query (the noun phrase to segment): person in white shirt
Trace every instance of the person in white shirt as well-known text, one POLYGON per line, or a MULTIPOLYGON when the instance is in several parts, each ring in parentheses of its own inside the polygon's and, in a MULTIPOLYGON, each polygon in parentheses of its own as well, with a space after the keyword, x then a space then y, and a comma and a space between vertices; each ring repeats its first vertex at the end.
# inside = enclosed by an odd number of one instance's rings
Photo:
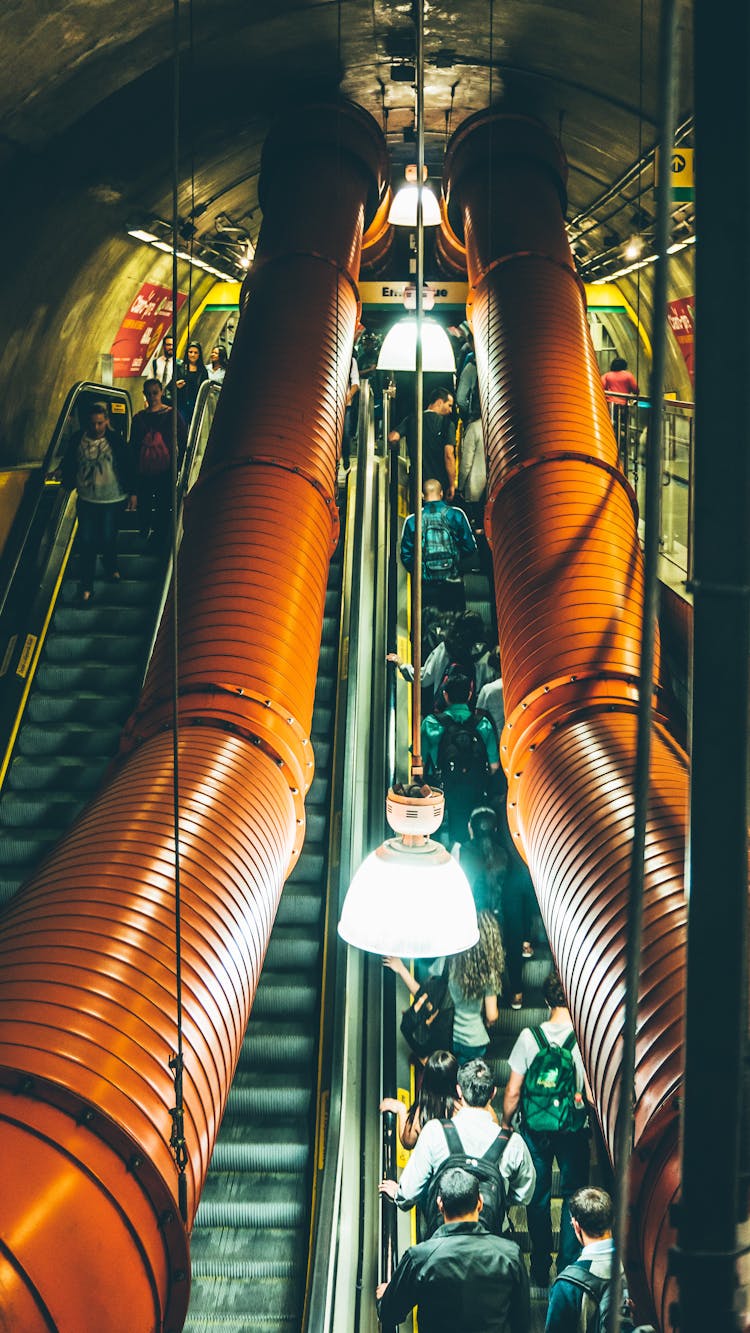
POLYGON ((174 374, 174 345, 172 336, 166 335, 163 341, 161 351, 150 359, 143 368, 144 381, 153 378, 158 379, 164 389, 171 382, 174 374))
MULTIPOLYGON (((491 1070, 484 1060, 474 1059, 459 1069, 457 1091, 458 1108, 452 1122, 467 1154, 482 1156, 501 1131, 492 1109, 492 1102, 497 1090, 491 1070)), ((399 1182, 388 1180, 381 1181, 380 1191, 395 1201, 400 1208, 406 1210, 425 1200, 433 1177, 450 1154, 440 1121, 432 1120, 425 1123, 399 1182)), ((514 1132, 510 1138, 499 1165, 500 1174, 505 1182, 507 1203, 526 1205, 533 1199, 536 1183, 536 1175, 529 1151, 522 1137, 514 1132)))
POLYGON ((211 350, 209 362, 206 367, 209 381, 220 384, 223 383, 228 363, 228 359, 226 349, 220 345, 216 345, 211 350))

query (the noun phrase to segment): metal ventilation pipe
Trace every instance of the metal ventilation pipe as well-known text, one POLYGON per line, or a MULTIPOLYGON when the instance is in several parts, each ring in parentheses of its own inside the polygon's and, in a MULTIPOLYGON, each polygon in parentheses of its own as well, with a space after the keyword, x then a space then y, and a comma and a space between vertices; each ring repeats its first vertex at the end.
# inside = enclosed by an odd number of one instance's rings
MULTIPOLYGON (((255 268, 248 277, 240 326, 199 483, 190 496, 180 559, 181 617, 179 693, 184 1083, 189 1215, 193 1219, 239 1052, 284 879, 305 837, 303 800, 314 770, 309 736, 329 559, 336 532, 336 469, 358 301, 356 283, 368 194, 378 195, 385 164, 383 140, 374 121, 357 107, 315 106, 273 130, 263 153, 261 190, 264 218, 255 268)), ((188 1236, 177 1212, 177 1172, 169 1147, 174 1092, 168 1060, 176 1045, 170 633, 166 616, 141 700, 127 730, 126 752, 105 788, 11 906, 0 925, 0 1153, 5 1172, 0 1201, 0 1323, 21 1333, 149 1333, 181 1329, 189 1295, 188 1236)))
MULTIPOLYGON (((617 467, 617 451, 588 330, 583 290, 575 271, 564 228, 566 165, 559 145, 542 125, 522 117, 486 112, 465 121, 449 147, 444 176, 450 207, 463 221, 488 468, 487 530, 492 547, 507 721, 500 750, 509 782, 509 817, 513 834, 528 861, 556 962, 567 993, 606 1145, 613 1151, 619 1090, 624 1008, 626 921, 636 747, 636 710, 644 582, 633 493, 617 467)), ((674 1290, 666 1272, 670 1206, 678 1188, 678 1098, 682 1080, 686 921, 683 875, 688 801, 687 759, 658 718, 654 721, 636 1065, 631 1250, 663 1329, 674 1290)))

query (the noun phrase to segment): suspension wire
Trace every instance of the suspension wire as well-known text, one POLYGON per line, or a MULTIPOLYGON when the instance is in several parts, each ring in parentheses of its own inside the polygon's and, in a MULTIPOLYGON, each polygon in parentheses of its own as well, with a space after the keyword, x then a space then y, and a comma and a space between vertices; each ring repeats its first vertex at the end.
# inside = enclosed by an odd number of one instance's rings
MULTIPOLYGON (((638 128, 638 162, 643 163, 643 107, 644 85, 644 0, 640 0, 639 39, 639 105, 638 128)), ((642 268, 637 268, 636 273, 636 353, 635 376, 636 382, 640 387, 641 343, 641 290, 642 268)), ((639 233, 643 189, 643 169, 642 166, 637 178, 636 205, 639 216, 639 233)), ((639 445, 636 438, 634 456, 634 478, 637 482, 639 445)), ((625 472, 627 477, 628 443, 626 436, 625 447, 625 472)), ((636 424, 638 419, 637 401, 635 411, 636 424)))
POLYGON ((651 408, 647 429, 643 625, 641 649, 634 798, 633 840, 629 892, 626 985, 622 1064, 614 1149, 615 1191, 614 1248, 610 1281, 609 1333, 621 1333, 621 1267, 627 1246, 630 1167, 634 1131, 635 1053, 638 1010, 651 748, 653 675, 655 655, 661 478, 661 407, 664 391, 667 336, 666 308, 667 304, 671 229, 671 154, 675 128, 677 49, 677 0, 662 0, 659 41, 659 136, 662 179, 657 196, 656 247, 652 316, 653 324, 653 357, 650 385, 651 408))
MULTIPOLYGON (((190 218, 190 234, 188 240, 188 247, 191 260, 194 254, 195 228, 195 155, 194 114, 191 101, 188 116, 188 127, 190 158, 190 182, 191 198, 189 220, 190 218)), ((193 0, 188 0, 188 84, 191 89, 195 87, 193 0)), ((188 344, 191 336, 193 293, 193 277, 194 267, 191 261, 189 265, 188 280, 187 322, 186 328, 188 344)), ((187 361, 187 345, 185 351, 185 360, 187 361)))
POLYGON ((412 695, 412 735, 411 782, 421 784, 425 778, 421 746, 422 599, 422 555, 423 541, 422 510, 424 422, 423 335, 424 305, 424 227, 423 200, 425 156, 424 109, 424 0, 416 0, 416 45, 417 57, 416 80, 417 181, 416 246, 415 414, 416 418, 414 472, 413 485, 415 510, 414 555, 411 580, 412 606, 412 654, 413 672, 412 695))
MULTIPOLYGON (((177 493, 178 471, 178 414, 176 395, 172 405, 171 495, 172 523, 171 537, 172 559, 171 585, 172 611, 172 702, 173 836, 174 840, 176 1052, 170 1057, 169 1066, 173 1074, 174 1106, 170 1111, 172 1122, 170 1143, 178 1173, 178 1203, 183 1223, 188 1224, 187 1168, 188 1156, 185 1138, 183 1073, 184 1069, 182 956, 179 793, 178 592, 177 555, 178 531, 177 493)), ((173 0, 173 169, 172 192, 172 322, 175 382, 176 378, 179 220, 180 87, 180 0, 173 0)))

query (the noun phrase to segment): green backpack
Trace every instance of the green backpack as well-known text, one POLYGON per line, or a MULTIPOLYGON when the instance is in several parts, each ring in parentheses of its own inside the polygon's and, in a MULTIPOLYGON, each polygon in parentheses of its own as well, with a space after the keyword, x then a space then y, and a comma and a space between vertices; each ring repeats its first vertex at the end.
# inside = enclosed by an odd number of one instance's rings
POLYGON ((550 1043, 541 1026, 529 1029, 539 1049, 525 1076, 522 1091, 521 1109, 524 1126, 533 1132, 548 1133, 559 1131, 571 1131, 582 1127, 584 1116, 576 1101, 577 1083, 572 1051, 577 1041, 573 1031, 561 1046, 550 1043))

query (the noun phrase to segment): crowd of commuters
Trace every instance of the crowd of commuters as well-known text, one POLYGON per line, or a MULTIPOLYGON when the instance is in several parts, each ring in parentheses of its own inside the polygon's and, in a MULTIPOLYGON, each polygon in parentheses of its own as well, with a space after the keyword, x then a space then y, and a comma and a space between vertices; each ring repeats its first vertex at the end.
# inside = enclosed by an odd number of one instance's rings
MULTIPOLYGON (((542 986, 547 1019, 521 1030, 512 1046, 500 1099, 493 1070, 493 1042, 503 1007, 520 1010, 524 1002, 524 962, 534 956, 539 913, 527 868, 517 852, 507 822, 505 781, 499 765, 499 743, 505 721, 500 658, 479 617, 466 611, 461 570, 474 555, 486 497, 487 473, 473 344, 468 325, 452 331, 459 348, 455 396, 446 386, 432 392, 424 415, 422 586, 428 613, 423 639, 421 748, 426 782, 443 789, 447 808, 439 836, 460 861, 469 881, 478 913, 479 939, 474 947, 450 958, 382 961, 405 983, 414 1011, 425 1002, 441 1044, 430 1050, 413 1046, 416 1092, 411 1106, 385 1097, 380 1110, 395 1113, 401 1145, 411 1153, 399 1179, 382 1180, 380 1193, 402 1209, 417 1209, 419 1239, 376 1293, 382 1327, 394 1327, 416 1307, 422 1333, 465 1328, 475 1333, 530 1333, 530 1295, 547 1300, 546 1333, 598 1333, 607 1317, 612 1249, 612 1201, 603 1189, 589 1185, 589 1092, 563 986, 553 970, 542 986), (562 1200, 558 1253, 553 1271, 552 1168, 558 1162, 562 1200), (521 1253, 509 1220, 510 1206, 526 1209, 529 1259, 521 1253), (453 418, 455 401, 459 414, 459 445, 453 418)), ((625 365, 617 363, 605 388, 630 395, 638 390, 625 365)), ((409 514, 402 531, 401 560, 413 572, 415 519, 409 514)), ((411 415, 390 434, 392 444, 405 436, 412 457, 416 421, 411 415)), ((623 1333, 635 1327, 624 1281, 621 1312, 623 1333)), ((414 669, 392 652, 388 660, 413 683, 414 669)))
POLYGON ((85 606, 93 599, 97 556, 101 558, 105 578, 114 584, 121 579, 117 555, 117 540, 123 512, 135 512, 140 533, 160 550, 166 548, 171 530, 173 495, 172 456, 176 440, 178 464, 184 456, 188 432, 200 385, 208 379, 221 385, 228 365, 227 351, 221 344, 213 347, 208 365, 204 365, 201 343, 189 341, 184 360, 175 360, 173 338, 167 335, 157 353, 147 361, 143 386, 144 407, 133 415, 129 441, 113 429, 106 401, 90 402, 85 409, 83 426, 71 437, 55 474, 68 488, 77 492, 78 603, 85 606))

